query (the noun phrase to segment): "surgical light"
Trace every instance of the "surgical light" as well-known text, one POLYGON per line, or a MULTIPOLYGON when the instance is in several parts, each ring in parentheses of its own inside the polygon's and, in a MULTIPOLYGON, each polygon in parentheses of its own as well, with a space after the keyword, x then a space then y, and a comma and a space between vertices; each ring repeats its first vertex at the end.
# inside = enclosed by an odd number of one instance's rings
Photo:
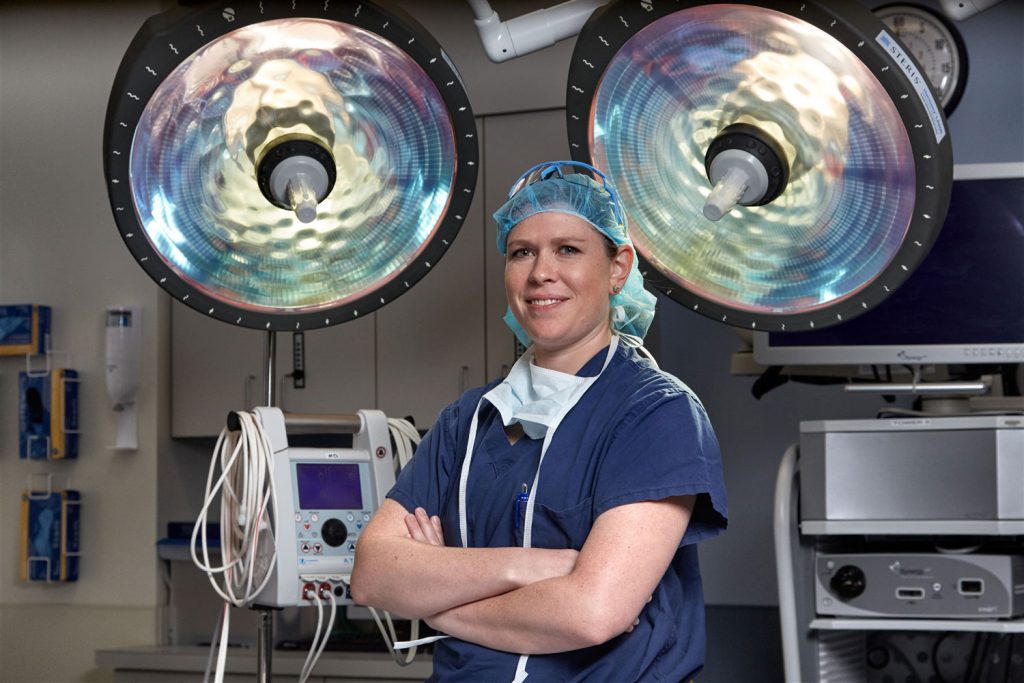
POLYGON ((874 307, 896 289, 926 256, 944 221, 952 176, 952 152, 945 120, 920 67, 878 20, 856 2, 793 2, 710 4, 682 3, 614 2, 594 12, 581 31, 574 51, 567 91, 567 122, 572 155, 605 171, 619 190, 648 282, 690 309, 732 325, 754 329, 794 331, 836 325, 874 307))
POLYGON ((266 1, 236 5, 177 8, 149 19, 135 36, 120 65, 109 101, 104 144, 106 178, 117 227, 133 256, 149 275, 176 299, 208 316, 236 325, 269 330, 305 330, 341 323, 369 313, 407 291, 436 264, 457 234, 473 196, 478 152, 473 114, 458 73, 440 46, 411 17, 367 3, 266 1))

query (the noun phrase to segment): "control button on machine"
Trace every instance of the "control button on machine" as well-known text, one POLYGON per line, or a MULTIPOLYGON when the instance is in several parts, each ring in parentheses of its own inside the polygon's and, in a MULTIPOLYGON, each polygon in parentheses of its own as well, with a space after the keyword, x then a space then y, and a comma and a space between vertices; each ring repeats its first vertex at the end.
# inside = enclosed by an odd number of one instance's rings
POLYGON ((301 549, 303 553, 307 553, 310 551, 310 547, 309 543, 308 543, 303 542, 301 546, 301 549))
POLYGON ((830 582, 830 586, 833 592, 842 600, 850 600, 860 595, 864 592, 866 585, 865 574, 859 567, 852 565, 844 565, 837 570, 830 582))
POLYGON ((317 553, 322 553, 323 549, 323 547, 321 543, 318 542, 313 544, 313 550, 317 553))
POLYGON ((347 521, 352 522, 356 519, 352 513, 348 513, 346 519, 347 517, 347 521))
POLYGON ((322 538, 326 544, 332 547, 337 547, 343 544, 348 536, 348 530, 346 526, 342 521, 335 518, 331 518, 323 523, 321 530, 322 538))
POLYGON ((312 513, 310 517, 310 521, 315 523, 315 522, 319 521, 319 515, 316 513, 312 513))
POLYGON ((302 521, 302 517, 301 513, 297 513, 299 512, 295 513, 295 520, 297 523, 302 521))

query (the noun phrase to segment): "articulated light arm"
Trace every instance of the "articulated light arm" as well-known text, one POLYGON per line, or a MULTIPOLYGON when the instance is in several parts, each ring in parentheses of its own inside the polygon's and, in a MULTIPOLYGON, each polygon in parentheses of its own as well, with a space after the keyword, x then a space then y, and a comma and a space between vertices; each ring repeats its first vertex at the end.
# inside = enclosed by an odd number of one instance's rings
POLYGON ((507 21, 502 21, 486 0, 466 0, 474 12, 476 25, 487 56, 494 62, 498 63, 533 52, 552 45, 561 40, 577 35, 584 24, 595 9, 606 4, 608 0, 570 0, 550 8, 538 10, 507 21))
POLYGON ((940 6, 944 13, 952 19, 958 21, 963 21, 986 9, 998 4, 1001 0, 940 0, 940 6))

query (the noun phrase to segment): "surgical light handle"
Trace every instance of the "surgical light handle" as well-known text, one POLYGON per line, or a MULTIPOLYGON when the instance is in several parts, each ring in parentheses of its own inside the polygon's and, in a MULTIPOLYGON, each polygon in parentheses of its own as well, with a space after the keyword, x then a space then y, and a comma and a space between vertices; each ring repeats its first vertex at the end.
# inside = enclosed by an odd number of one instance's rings
MULTIPOLYGON (((328 433, 356 433, 363 427, 359 415, 349 414, 291 413, 283 413, 284 421, 289 433, 323 434, 328 433)), ((239 421, 238 414, 232 410, 227 417, 227 426, 229 430, 236 431, 239 427, 239 421)))
POLYGON ((989 394, 991 388, 988 383, 981 381, 965 381, 963 382, 943 382, 850 384, 844 385, 844 390, 849 393, 902 394, 940 394, 979 395, 989 394))
POLYGON ((577 35, 595 9, 606 4, 608 0, 570 0, 549 8, 543 9, 503 22, 486 0, 467 0, 475 15, 475 21, 485 52, 491 61, 498 63, 528 54, 552 45, 561 40, 577 35))

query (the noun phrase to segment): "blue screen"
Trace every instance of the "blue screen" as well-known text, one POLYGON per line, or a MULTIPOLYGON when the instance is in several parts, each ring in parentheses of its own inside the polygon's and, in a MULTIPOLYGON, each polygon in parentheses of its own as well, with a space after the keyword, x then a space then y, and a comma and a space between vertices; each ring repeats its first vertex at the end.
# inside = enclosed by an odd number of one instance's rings
POLYGON ((1024 342, 1024 178, 958 180, 953 183, 949 210, 938 239, 923 263, 899 289, 874 309, 848 322, 819 331, 769 334, 772 347, 796 346, 807 347, 880 345, 991 344, 1018 344, 1024 342))
POLYGON ((361 510, 363 506, 359 468, 359 464, 345 463, 296 463, 296 477, 300 510, 361 510))

